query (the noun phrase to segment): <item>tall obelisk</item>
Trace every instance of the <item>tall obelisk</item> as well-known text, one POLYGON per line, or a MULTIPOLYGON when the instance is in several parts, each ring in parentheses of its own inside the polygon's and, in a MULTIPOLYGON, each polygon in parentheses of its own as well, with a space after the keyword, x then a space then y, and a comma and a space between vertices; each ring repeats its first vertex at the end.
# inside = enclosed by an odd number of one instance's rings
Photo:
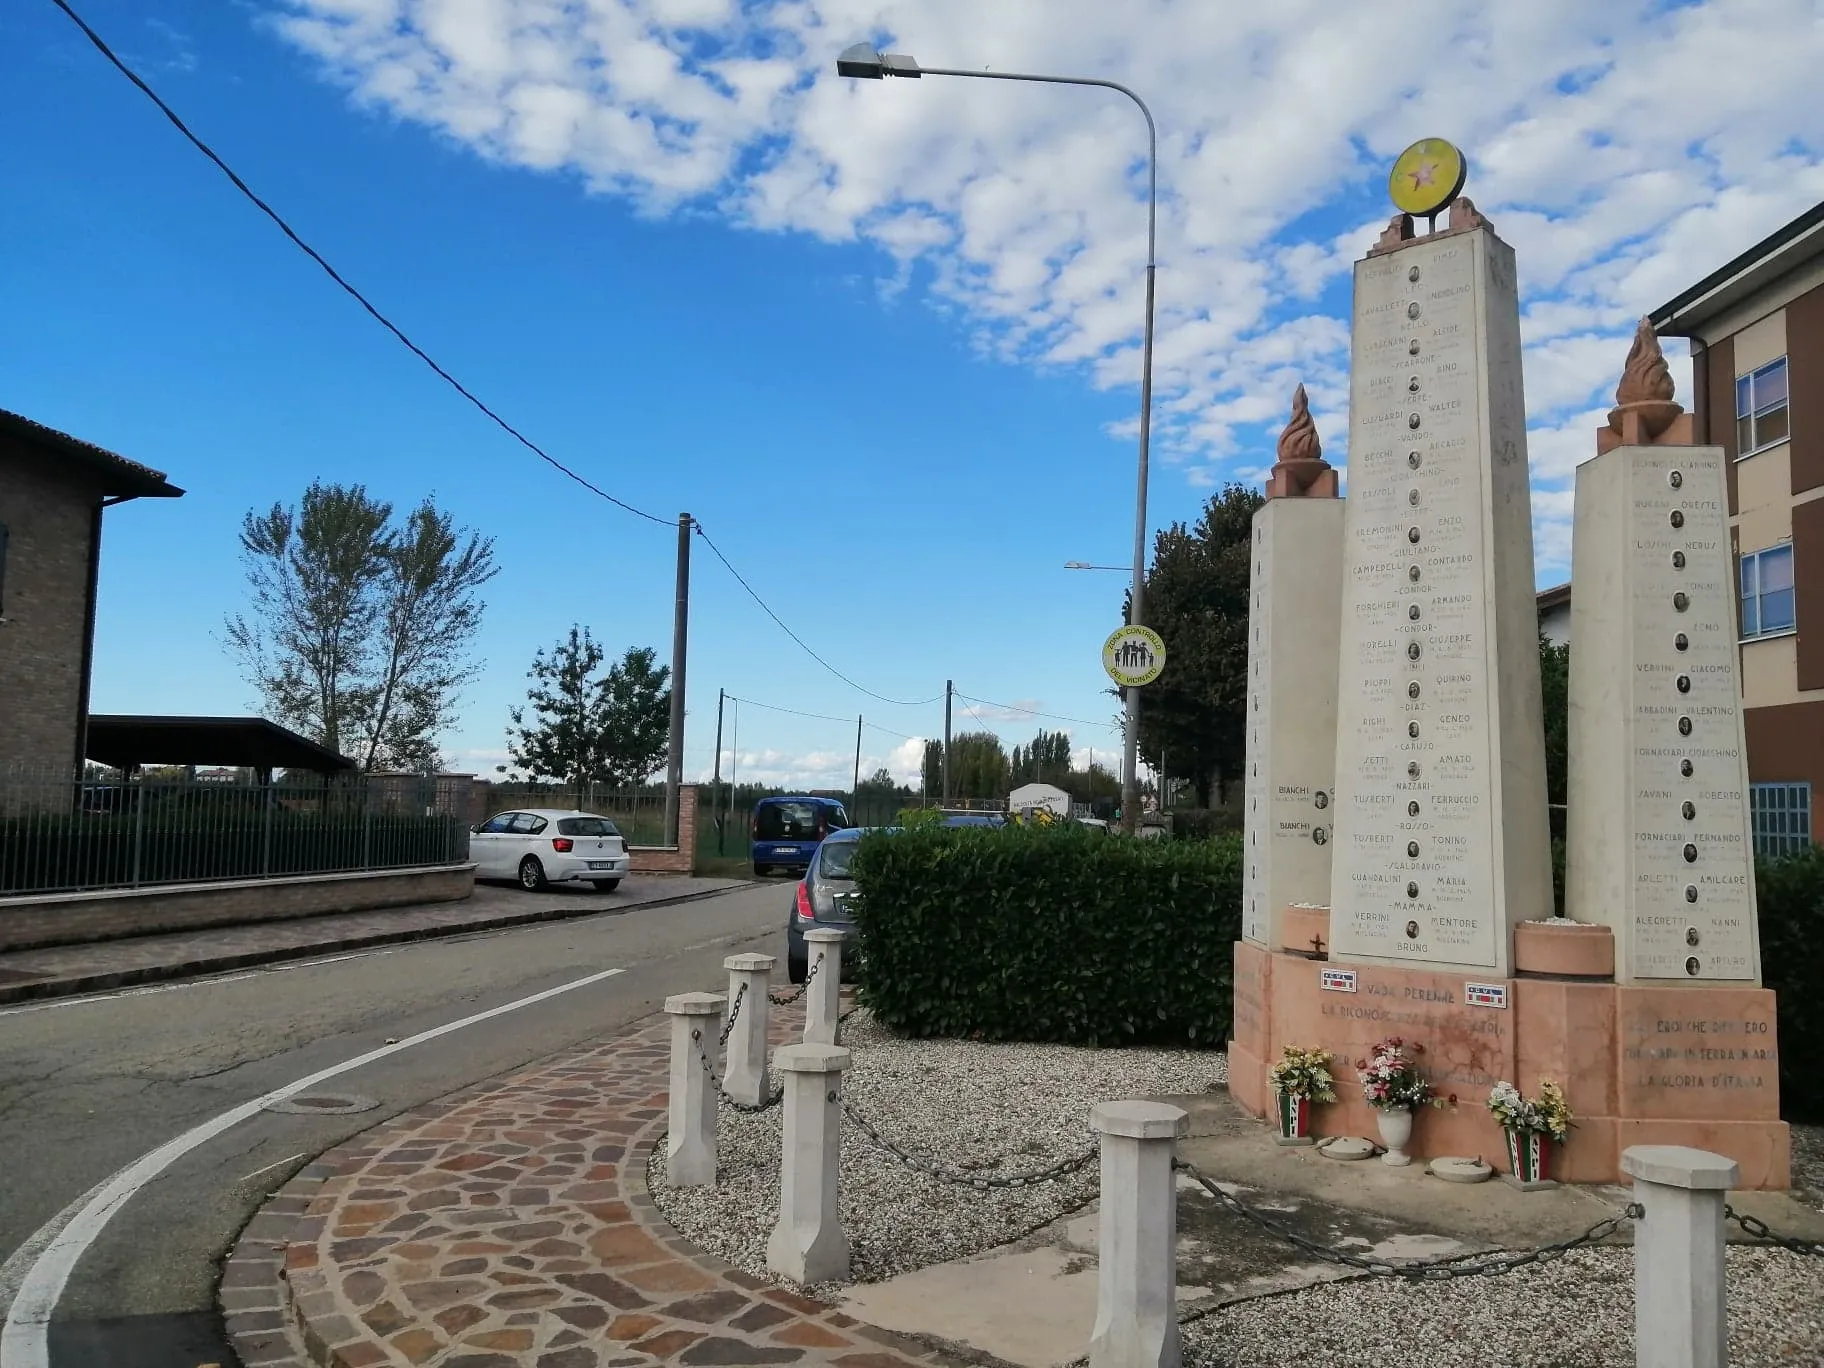
POLYGON ((1243 892, 1243 937, 1274 950, 1282 947, 1281 919, 1288 904, 1328 906, 1330 891, 1338 636, 1340 621, 1344 502, 1338 496, 1338 473, 1325 461, 1303 384, 1297 388, 1266 487, 1267 500, 1253 516, 1250 588, 1243 892))
POLYGON ((1760 970, 1724 450, 1694 444, 1655 333, 1643 319, 1630 350, 1608 427, 1598 433, 1599 454, 1576 469, 1569 705, 1569 763, 1566 902, 1571 917, 1613 929, 1616 981, 1758 985, 1760 970))
POLYGON ((1448 228, 1415 240, 1409 216, 1401 217, 1355 270, 1353 357, 1337 730, 1337 808, 1332 875, 1332 959, 1422 968, 1467 969, 1497 980, 1510 974, 1513 927, 1553 911, 1515 255, 1465 198, 1450 203, 1448 228))

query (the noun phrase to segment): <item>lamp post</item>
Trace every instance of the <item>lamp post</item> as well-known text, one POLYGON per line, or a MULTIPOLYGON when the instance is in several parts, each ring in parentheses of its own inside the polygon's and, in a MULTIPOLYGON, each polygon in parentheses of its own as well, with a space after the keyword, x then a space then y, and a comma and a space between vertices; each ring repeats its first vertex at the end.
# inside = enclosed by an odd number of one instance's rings
MULTIPOLYGON (((1147 249, 1136 508, 1129 626, 1142 625, 1146 544, 1156 260, 1157 163, 1155 122, 1148 107, 1131 88, 1105 79, 960 69, 922 68, 911 55, 880 52, 865 42, 846 48, 837 59, 837 74, 861 79, 914 78, 930 75, 1004 80, 1106 88, 1124 95, 1136 104, 1146 120, 1149 142, 1149 177, 1147 249)), ((1139 716, 1139 689, 1129 687, 1125 692, 1122 823, 1125 830, 1133 833, 1138 815, 1137 745, 1139 716)), ((1069 568, 1094 568, 1073 563, 1069 568)))

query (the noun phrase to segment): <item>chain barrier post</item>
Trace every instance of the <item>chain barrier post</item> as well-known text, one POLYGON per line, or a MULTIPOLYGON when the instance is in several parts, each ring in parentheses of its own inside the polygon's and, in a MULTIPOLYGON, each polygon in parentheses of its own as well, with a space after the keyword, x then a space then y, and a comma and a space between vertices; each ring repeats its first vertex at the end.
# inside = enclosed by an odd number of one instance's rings
POLYGON ((717 1161, 717 1100, 712 1078, 699 1063, 709 1037, 719 1031, 725 999, 719 995, 699 992, 670 996, 663 1005, 671 1020, 667 1152, 667 1176, 672 1187, 715 1186, 717 1161))
POLYGON ((1636 1362, 1643 1368, 1726 1368, 1728 1361, 1725 1273, 1724 1213, 1726 1192, 1739 1181, 1739 1165, 1726 1157, 1683 1146, 1634 1146, 1623 1151, 1620 1168, 1634 1179, 1634 1195, 1642 1211, 1634 1242, 1636 1311, 1636 1362))
POLYGON ((850 1250, 840 1222, 839 1193, 841 1115, 840 1096, 841 1075, 850 1063, 850 1051, 833 1045, 805 1044, 780 1048, 776 1064, 784 1077, 783 1151, 780 1172, 780 1212, 767 1246, 767 1268, 801 1284, 847 1281, 850 1270, 850 1250))
POLYGON ((1089 1354, 1089 1368, 1179 1368, 1181 1352, 1176 1303, 1176 1198, 1174 1164, 1175 1140, 1187 1130, 1188 1113, 1168 1104, 1134 1101, 1099 1102, 1091 1111, 1091 1128, 1099 1134, 1101 1159, 1097 1307, 1089 1354))
POLYGON ((807 982, 804 1044, 836 1044, 838 1020, 840 1012, 841 962, 844 932, 829 928, 813 928, 804 933, 808 953, 822 958, 821 970, 807 982))
POLYGON ((734 1102, 757 1107, 771 1093, 768 1073, 769 977, 778 960, 774 956, 747 952, 726 957, 724 967, 729 973, 728 997, 730 1001, 744 1000, 744 1009, 736 1021, 725 1052, 721 1091, 734 1102))

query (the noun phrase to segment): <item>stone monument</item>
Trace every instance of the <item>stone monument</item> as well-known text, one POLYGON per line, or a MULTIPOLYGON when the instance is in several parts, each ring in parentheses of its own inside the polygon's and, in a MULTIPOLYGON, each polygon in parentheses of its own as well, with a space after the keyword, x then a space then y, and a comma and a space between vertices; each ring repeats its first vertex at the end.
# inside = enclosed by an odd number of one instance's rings
POLYGON ((1566 910, 1579 934, 1612 933, 1614 1019, 1621 1068, 1610 1121, 1593 1115, 1589 1124, 1617 1128, 1620 1144, 1677 1143, 1723 1151, 1752 1171, 1752 1155, 1785 1155, 1788 1141, 1779 1113, 1774 995, 1760 987, 1760 965, 1724 450, 1695 444, 1654 332, 1643 319, 1628 356, 1608 425, 1597 433, 1598 454, 1576 470, 1569 703, 1566 910), (1666 1130, 1670 1122, 1702 1122, 1701 1141, 1682 1124, 1666 1130))
MULTIPOLYGON (((1392 182, 1400 213, 1355 270, 1350 470, 1334 611, 1288 591, 1297 558, 1263 555, 1258 523, 1250 637, 1249 774, 1249 832, 1265 831, 1282 769, 1278 636, 1305 613, 1337 613, 1330 895, 1328 909, 1280 907, 1251 871, 1257 845, 1247 847, 1244 939, 1236 943, 1231 1095, 1258 1116, 1272 1111, 1266 1069, 1287 1044, 1331 1052, 1339 1102, 1316 1109, 1317 1134, 1367 1136, 1377 1129, 1350 1066, 1380 1037, 1403 1036, 1445 1107, 1418 1115, 1410 1153, 1500 1156, 1504 1140, 1483 1104, 1499 1079, 1535 1096, 1544 1077, 1564 1085, 1578 1127, 1553 1161, 1559 1178, 1615 1183, 1626 1146, 1669 1143, 1720 1151, 1740 1163, 1744 1188, 1789 1183, 1787 1132, 1778 1119, 1772 995, 1759 989, 1720 450, 1691 448, 1651 335, 1638 337, 1599 458, 1579 472, 1573 598, 1570 918, 1554 917, 1515 259, 1467 198, 1461 154, 1430 139, 1403 154, 1392 182), (1307 912, 1317 929, 1275 935, 1307 912)), ((1282 459, 1271 493, 1310 488, 1282 459)), ((1281 519, 1309 499, 1271 498, 1261 514, 1281 519)))
POLYGON ((1267 485, 1267 501, 1253 514, 1247 704, 1248 767, 1244 787, 1243 937, 1259 949, 1236 960, 1236 1032, 1230 1066, 1263 1075, 1264 952, 1284 948, 1314 954, 1327 950, 1339 622, 1344 513, 1336 471, 1324 459, 1303 384, 1296 389, 1267 485))

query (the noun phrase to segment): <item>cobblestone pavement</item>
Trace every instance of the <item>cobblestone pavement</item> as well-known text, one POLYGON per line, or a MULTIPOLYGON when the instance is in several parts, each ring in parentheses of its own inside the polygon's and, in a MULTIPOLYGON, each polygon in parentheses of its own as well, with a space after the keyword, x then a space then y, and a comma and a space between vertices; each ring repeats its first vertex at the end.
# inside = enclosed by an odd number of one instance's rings
POLYGON ((708 896, 742 886, 740 880, 666 876, 629 876, 614 894, 565 889, 530 895, 516 889, 479 884, 469 899, 11 952, 0 955, 0 1003, 95 991, 352 949, 608 912, 621 912, 708 896))
MULTIPOLYGON (((472 1088, 400 1118, 329 1153, 297 1176, 250 1223, 225 1265, 220 1301, 231 1338, 246 1368, 307 1363, 323 1368, 417 1365, 463 1368, 624 1368, 657 1363, 834 1365, 838 1368, 906 1368, 962 1362, 855 1320, 784 1286, 774 1286, 697 1251, 661 1218, 645 1186, 646 1157, 665 1128, 668 1023, 661 1017, 603 1045, 472 1088)), ((802 1029, 802 1007, 786 1007, 771 1016, 775 1043, 793 1040, 802 1029)))

